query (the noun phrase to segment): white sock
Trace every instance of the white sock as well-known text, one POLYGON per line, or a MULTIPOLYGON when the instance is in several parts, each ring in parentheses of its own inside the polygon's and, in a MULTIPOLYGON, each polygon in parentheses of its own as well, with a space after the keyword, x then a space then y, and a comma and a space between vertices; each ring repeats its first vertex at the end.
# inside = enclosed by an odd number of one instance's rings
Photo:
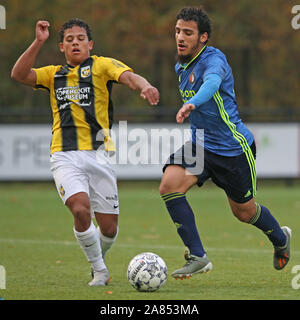
POLYGON ((89 228, 85 231, 84 232, 80 232, 76 231, 74 227, 73 228, 74 234, 82 249, 88 261, 92 264, 93 270, 97 270, 98 271, 106 268, 104 261, 103 261, 101 249, 99 237, 97 230, 92 221, 91 224, 89 228))
POLYGON ((100 244, 102 252, 102 254, 103 258, 104 258, 107 252, 111 247, 115 241, 118 235, 119 228, 117 226, 117 231, 116 235, 112 238, 105 236, 101 233, 99 226, 98 225, 97 229, 99 236, 100 240, 100 244))

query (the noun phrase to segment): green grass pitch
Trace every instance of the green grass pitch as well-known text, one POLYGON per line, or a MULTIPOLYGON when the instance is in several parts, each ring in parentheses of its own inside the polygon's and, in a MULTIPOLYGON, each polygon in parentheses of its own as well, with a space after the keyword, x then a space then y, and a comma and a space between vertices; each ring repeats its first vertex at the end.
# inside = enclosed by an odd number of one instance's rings
POLYGON ((126 278, 127 266, 132 257, 141 252, 151 251, 161 256, 167 264, 169 273, 184 264, 183 253, 184 247, 158 193, 158 182, 120 182, 119 183, 120 212, 119 221, 120 229, 118 239, 108 254, 106 260, 112 279, 109 285, 105 287, 90 288, 87 284, 90 279, 90 267, 74 237, 72 229, 73 223, 72 217, 59 198, 53 183, 0 183, 0 265, 4 266, 6 271, 6 289, 0 289, 0 296, 6 300, 63 300, 150 300, 251 299, 300 299, 300 290, 292 289, 292 279, 296 276, 292 272, 293 266, 300 265, 300 242, 299 238, 300 222, 300 187, 297 183, 290 187, 281 182, 277 184, 269 183, 258 183, 258 192, 257 201, 268 207, 282 225, 288 225, 293 231, 291 247, 292 253, 291 259, 285 270, 277 271, 272 267, 273 249, 266 236, 254 227, 240 222, 234 218, 230 211, 224 192, 209 183, 200 189, 196 187, 190 190, 187 197, 194 211, 202 240, 213 265, 213 270, 207 274, 195 276, 187 280, 175 280, 169 276, 165 285, 158 291, 151 293, 141 293, 132 288, 126 278))

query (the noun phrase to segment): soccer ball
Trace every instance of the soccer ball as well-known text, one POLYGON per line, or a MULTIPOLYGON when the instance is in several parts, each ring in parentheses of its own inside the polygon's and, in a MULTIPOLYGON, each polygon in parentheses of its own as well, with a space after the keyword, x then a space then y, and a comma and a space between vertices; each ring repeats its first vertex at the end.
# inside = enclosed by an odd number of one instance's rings
POLYGON ((131 260, 128 266, 127 273, 127 277, 130 283, 136 290, 144 292, 149 292, 158 290, 167 280, 167 267, 164 261, 161 257, 156 254, 150 252, 146 252, 137 255, 131 260))

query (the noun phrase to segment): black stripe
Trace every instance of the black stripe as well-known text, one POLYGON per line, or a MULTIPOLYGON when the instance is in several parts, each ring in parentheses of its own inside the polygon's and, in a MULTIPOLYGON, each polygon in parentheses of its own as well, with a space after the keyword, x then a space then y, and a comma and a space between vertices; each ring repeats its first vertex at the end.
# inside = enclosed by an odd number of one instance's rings
POLYGON ((111 95, 113 83, 117 81, 110 80, 109 82, 108 80, 106 87, 107 85, 107 89, 109 94, 109 103, 108 107, 109 123, 109 129, 111 129, 113 122, 113 116, 114 112, 113 107, 113 103, 111 99, 111 95))
POLYGON ((39 84, 34 86, 36 87, 34 88, 39 89, 44 89, 48 91, 49 93, 50 91, 51 90, 47 87, 39 84))
POLYGON ((92 147, 95 151, 103 143, 103 141, 96 141, 97 134, 101 128, 101 127, 97 121, 96 117, 95 106, 95 96, 94 91, 92 71, 94 59, 90 57, 81 64, 78 70, 79 85, 81 97, 80 102, 85 114, 85 121, 89 124, 90 128, 90 132, 92 141, 92 147), (89 75, 85 76, 83 73, 85 67, 89 67, 89 75))
POLYGON ((60 119, 60 126, 62 130, 62 151, 76 150, 78 149, 76 128, 72 114, 69 101, 66 97, 63 91, 67 85, 67 76, 70 70, 66 67, 62 67, 56 74, 54 79, 54 83, 55 95, 59 111, 60 119))

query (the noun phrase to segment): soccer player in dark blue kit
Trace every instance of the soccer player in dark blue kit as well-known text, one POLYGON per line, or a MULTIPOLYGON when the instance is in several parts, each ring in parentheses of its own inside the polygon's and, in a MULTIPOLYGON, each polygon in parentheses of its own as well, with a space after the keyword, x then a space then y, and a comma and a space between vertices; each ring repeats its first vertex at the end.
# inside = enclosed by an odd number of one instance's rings
POLYGON ((207 272, 212 269, 212 264, 203 247, 195 222, 194 214, 185 197, 186 192, 194 185, 202 186, 204 182, 210 178, 219 187, 225 191, 232 211, 235 217, 243 222, 251 224, 264 232, 274 246, 273 264, 275 269, 279 270, 285 267, 290 258, 290 247, 291 229, 287 227, 281 227, 269 210, 261 204, 255 202, 256 188, 256 174, 255 159, 256 153, 255 142, 252 134, 239 117, 235 95, 233 74, 224 54, 219 50, 207 44, 211 31, 210 20, 203 10, 196 8, 183 8, 178 15, 175 29, 178 59, 175 69, 178 77, 180 92, 184 103, 176 115, 177 122, 182 123, 187 117, 191 123, 192 140, 170 156, 163 169, 163 174, 160 186, 160 193, 170 215, 177 228, 177 232, 188 249, 185 253, 186 264, 181 268, 172 273, 173 278, 188 278, 194 274, 207 272), (203 150, 203 163, 202 170, 193 172, 190 159, 184 158, 195 154, 183 151, 188 148, 188 143, 192 144, 192 150, 199 148, 203 150), (204 137, 199 133, 204 132, 204 137))

